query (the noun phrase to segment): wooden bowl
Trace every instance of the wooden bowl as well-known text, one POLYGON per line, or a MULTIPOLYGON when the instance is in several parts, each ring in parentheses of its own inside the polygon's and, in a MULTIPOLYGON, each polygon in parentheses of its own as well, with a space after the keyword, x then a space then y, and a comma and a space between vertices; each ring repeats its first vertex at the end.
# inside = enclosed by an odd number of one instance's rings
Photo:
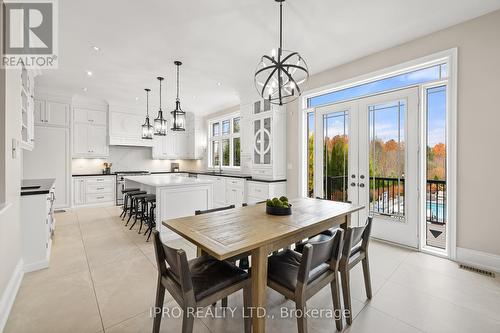
POLYGON ((266 213, 270 215, 279 215, 277 216, 291 215, 292 213, 291 208, 291 204, 290 207, 271 207, 266 205, 266 213))

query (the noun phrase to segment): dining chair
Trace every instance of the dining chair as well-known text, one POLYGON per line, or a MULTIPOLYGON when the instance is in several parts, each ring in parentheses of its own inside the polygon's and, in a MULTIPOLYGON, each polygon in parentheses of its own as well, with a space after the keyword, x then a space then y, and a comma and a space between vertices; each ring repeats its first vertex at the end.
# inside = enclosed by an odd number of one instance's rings
POLYGON ((350 291, 350 270, 355 267, 358 263, 362 263, 363 272, 366 294, 368 299, 372 298, 371 278, 370 275, 368 250, 372 223, 372 217, 368 217, 365 225, 360 227, 348 227, 345 235, 342 256, 339 263, 339 268, 342 284, 342 290, 344 302, 344 308, 349 311, 345 318, 348 325, 352 325, 352 309, 350 291))
MULTIPOLYGON (((162 243, 159 232, 155 230, 153 232, 155 252, 158 270, 158 278, 155 307, 162 310, 166 289, 183 310, 182 333, 189 333, 193 331, 194 318, 193 314, 199 308, 208 306, 242 289, 245 315, 244 324, 245 333, 251 333, 251 320, 249 312, 251 305, 251 281, 247 272, 226 261, 220 261, 208 255, 204 255, 188 261, 185 250, 179 249, 173 249, 162 243), (196 309, 190 312, 189 309, 196 309)), ((153 332, 159 332, 161 321, 161 313, 157 314, 155 310, 153 325, 153 332)))
MULTIPOLYGON (((305 314, 307 300, 316 294, 330 283, 331 292, 334 310, 341 310, 339 286, 338 270, 343 241, 343 230, 339 229, 334 232, 332 236, 318 238, 319 236, 312 237, 304 246, 302 254, 290 249, 285 250, 268 258, 268 286, 276 291, 280 293, 288 299, 294 301, 296 305, 296 309, 305 314)), ((307 332, 307 317, 304 315, 297 315, 298 332, 301 333, 307 332)), ((337 330, 342 330, 342 316, 338 316, 335 320, 337 330)))

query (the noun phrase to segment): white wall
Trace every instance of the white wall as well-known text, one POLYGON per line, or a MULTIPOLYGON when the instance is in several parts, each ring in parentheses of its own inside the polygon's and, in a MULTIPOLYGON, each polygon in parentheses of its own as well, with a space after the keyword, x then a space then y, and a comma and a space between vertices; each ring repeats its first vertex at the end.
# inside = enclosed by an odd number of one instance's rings
POLYGON ((109 146, 109 158, 105 159, 72 159, 72 174, 99 173, 102 171, 104 162, 109 162, 113 163, 112 167, 112 171, 142 170, 149 171, 170 171, 170 166, 171 162, 180 163, 180 170, 199 170, 203 169, 203 161, 179 160, 180 161, 161 160, 152 160, 152 148, 144 147, 114 146, 109 146))
POLYGON ((22 259, 21 238, 20 205, 21 170, 22 170, 21 159, 22 152, 18 153, 16 158, 12 157, 11 151, 12 139, 20 141, 21 137, 20 125, 21 121, 20 70, 10 69, 6 71, 5 85, 1 85, 0 89, 5 90, 5 104, 1 102, 0 122, 2 138, 0 142, 3 146, 0 150, 2 154, 1 159, 4 166, 0 171, 4 171, 5 181, 2 190, 5 194, 6 202, 8 206, 0 211, 0 332, 5 324, 6 315, 18 285, 22 276, 15 268, 23 268, 20 263, 22 259))
MULTIPOLYGON (((498 174, 500 162, 500 137, 498 129, 500 122, 499 100, 500 84, 500 42, 498 34, 500 30, 500 10, 492 13, 372 55, 312 76, 304 90, 318 88, 412 60, 447 49, 458 47, 458 154, 457 243, 458 247, 500 255, 500 218, 498 212, 498 192, 500 181, 498 174)), ((288 131, 288 162, 292 167, 287 174, 289 197, 299 195, 299 180, 298 167, 299 163, 298 148, 303 138, 298 137, 299 103, 295 102, 288 105, 288 131)))

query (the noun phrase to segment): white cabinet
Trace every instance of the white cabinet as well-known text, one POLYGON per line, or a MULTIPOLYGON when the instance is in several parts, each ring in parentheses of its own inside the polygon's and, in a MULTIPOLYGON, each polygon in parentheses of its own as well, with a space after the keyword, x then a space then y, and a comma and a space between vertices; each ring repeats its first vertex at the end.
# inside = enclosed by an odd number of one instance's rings
POLYGON ((286 181, 280 182, 267 182, 251 181, 247 181, 247 200, 248 204, 254 204, 258 202, 264 201, 271 198, 283 196, 286 196, 286 181))
POLYGON ((55 225, 55 221, 53 217, 53 213, 54 187, 52 187, 48 194, 28 195, 21 196, 21 212, 22 244, 24 271, 29 272, 45 268, 49 266, 52 241, 52 235, 55 225))
POLYGON ((252 156, 252 177, 256 179, 271 180, 282 180, 286 178, 286 115, 283 107, 271 105, 266 101, 263 102, 259 101, 254 103, 252 122, 253 147, 252 156))
POLYGON ((70 104, 61 102, 47 99, 35 99, 35 124, 40 125, 49 126, 53 126, 68 127, 70 122, 70 104))
POLYGON ((245 179, 241 178, 235 178, 219 176, 203 175, 198 175, 198 179, 207 179, 213 181, 213 201, 214 207, 221 207, 231 205, 240 206, 246 202, 245 189, 245 179))
POLYGON ((195 116, 191 113, 186 113, 186 130, 177 132, 167 129, 167 136, 154 136, 152 154, 153 159, 168 159, 172 160, 181 159, 197 159, 201 158, 200 141, 203 134, 195 129, 195 116))
POLYGON ((73 206, 98 205, 111 205, 115 203, 116 177, 111 175, 104 175, 102 176, 91 176, 73 177, 73 206))
POLYGON ((109 148, 107 142, 107 125, 106 116, 107 112, 103 110, 91 110, 80 108, 75 108, 73 114, 73 157, 107 157, 109 154, 109 148))
MULTIPOLYGON (((110 106, 109 119, 109 144, 113 145, 140 146, 153 147, 153 140, 142 139, 142 126, 145 121, 145 116, 137 114, 111 110, 110 106)), ((150 115, 150 122, 153 126, 153 117, 150 115)))
POLYGON ((226 178, 226 205, 234 205, 237 207, 243 206, 241 205, 246 202, 245 197, 245 180, 236 178, 226 178))
POLYGON ((198 175, 199 180, 200 179, 207 179, 212 181, 213 183, 213 204, 214 208, 226 206, 226 178, 224 177, 216 176, 202 175, 198 175))

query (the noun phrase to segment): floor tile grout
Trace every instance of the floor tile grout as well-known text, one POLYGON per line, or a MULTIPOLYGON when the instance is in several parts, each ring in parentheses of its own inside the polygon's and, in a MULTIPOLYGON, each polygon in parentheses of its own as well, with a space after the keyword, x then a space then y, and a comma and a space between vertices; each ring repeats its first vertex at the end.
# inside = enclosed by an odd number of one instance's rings
POLYGON ((104 324, 100 307, 97 295, 95 288, 94 281, 92 274, 86 248, 85 243, 83 239, 83 236, 80 223, 80 218, 77 213, 76 215, 75 213, 78 223, 78 227, 82 241, 88 269, 89 274, 96 303, 101 323, 102 330, 104 331, 104 324))

